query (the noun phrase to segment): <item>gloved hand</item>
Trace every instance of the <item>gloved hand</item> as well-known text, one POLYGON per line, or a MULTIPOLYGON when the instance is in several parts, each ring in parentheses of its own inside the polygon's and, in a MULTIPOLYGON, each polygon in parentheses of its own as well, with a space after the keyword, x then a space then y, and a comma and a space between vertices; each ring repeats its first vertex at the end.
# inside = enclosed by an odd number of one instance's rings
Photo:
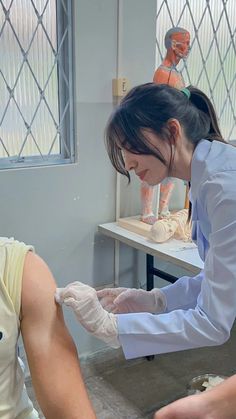
POLYGON ((55 295, 55 299, 59 304, 63 303, 73 309, 78 320, 84 328, 98 338, 102 340, 112 347, 115 348, 121 347, 118 338, 118 331, 116 317, 115 315, 104 310, 97 297, 95 289, 80 282, 75 282, 68 285, 64 288, 57 288, 55 295))
POLYGON ((104 309, 112 313, 118 314, 119 313, 126 313, 147 312, 155 314, 159 313, 163 313, 166 309, 167 305, 165 295, 158 289, 154 289, 151 291, 146 291, 142 289, 128 288, 105 288, 105 289, 97 291, 97 295, 100 302, 104 309))

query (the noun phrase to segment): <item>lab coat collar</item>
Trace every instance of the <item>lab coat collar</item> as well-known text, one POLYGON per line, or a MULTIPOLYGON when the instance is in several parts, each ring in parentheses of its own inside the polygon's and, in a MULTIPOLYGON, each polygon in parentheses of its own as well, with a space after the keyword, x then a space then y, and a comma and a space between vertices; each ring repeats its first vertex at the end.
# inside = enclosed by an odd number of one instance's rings
POLYGON ((192 159, 191 168, 191 188, 189 193, 189 197, 192 204, 195 201, 198 194, 199 187, 201 184, 203 180, 205 175, 206 161, 212 145, 212 142, 211 142, 207 140, 201 140, 197 145, 194 151, 192 159))

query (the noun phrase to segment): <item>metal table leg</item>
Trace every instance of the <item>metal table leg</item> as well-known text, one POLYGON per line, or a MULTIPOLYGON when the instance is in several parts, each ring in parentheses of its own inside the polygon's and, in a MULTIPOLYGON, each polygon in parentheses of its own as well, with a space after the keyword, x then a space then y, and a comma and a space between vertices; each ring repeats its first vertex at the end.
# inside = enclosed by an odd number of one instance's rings
POLYGON ((153 289, 154 285, 154 271, 153 273, 154 265, 154 258, 152 255, 148 254, 146 254, 146 290, 149 291, 153 289))
MULTIPOLYGON (((155 275, 172 283, 174 283, 178 278, 156 268, 154 268, 154 258, 151 254, 146 254, 146 287, 147 291, 151 291, 154 287, 154 275, 155 275)), ((150 355, 145 358, 149 361, 153 360, 155 357, 155 355, 150 355)))

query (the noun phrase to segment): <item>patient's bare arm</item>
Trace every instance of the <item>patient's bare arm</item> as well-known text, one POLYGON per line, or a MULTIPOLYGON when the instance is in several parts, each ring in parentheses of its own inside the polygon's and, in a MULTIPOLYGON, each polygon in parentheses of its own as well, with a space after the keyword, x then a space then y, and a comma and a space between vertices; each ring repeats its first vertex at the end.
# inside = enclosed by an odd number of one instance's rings
POLYGON ((43 412, 47 419, 94 419, 96 418, 87 394, 81 373, 76 348, 64 322, 62 310, 54 301, 54 296, 56 285, 52 275, 47 266, 42 259, 30 251, 26 257, 23 274, 22 291, 21 330, 27 356, 33 384, 38 402, 43 412))

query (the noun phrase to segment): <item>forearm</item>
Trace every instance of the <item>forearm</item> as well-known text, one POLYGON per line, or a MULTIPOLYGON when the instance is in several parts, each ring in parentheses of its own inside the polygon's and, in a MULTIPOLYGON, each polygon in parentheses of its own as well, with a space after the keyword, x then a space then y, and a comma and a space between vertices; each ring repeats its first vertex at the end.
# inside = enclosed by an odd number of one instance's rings
POLYGON ((236 375, 235 375, 218 385, 213 389, 196 395, 186 397, 168 405, 155 413, 154 419, 189 419, 187 418, 196 419, 235 419, 236 415, 236 375))
POLYGON ((198 306, 196 309, 184 310, 175 310, 169 313, 154 315, 150 313, 139 313, 117 314, 118 334, 119 340, 126 358, 130 359, 149 355, 166 353, 196 348, 199 347, 220 345, 228 339, 229 335, 229 331, 220 324, 210 320, 198 306))
POLYGON ((221 412, 220 417, 223 419, 235 419, 236 411, 236 375, 232 376, 219 385, 212 390, 204 393, 204 396, 209 403, 210 406, 215 409, 216 412, 221 412))
POLYGON ((52 340, 38 339, 38 345, 32 349, 28 350, 27 339, 25 343, 26 350, 33 384, 38 402, 44 414, 47 419, 96 419, 83 382, 76 349, 72 340, 67 332, 62 334, 60 330, 55 330, 55 335, 52 340))
POLYGON ((203 270, 199 274, 194 277, 189 277, 185 276, 179 279, 173 284, 169 285, 165 287, 161 288, 161 292, 165 295, 167 306, 166 312, 168 312, 179 309, 185 309, 195 308, 197 301, 198 296, 200 292, 203 276, 203 270))

